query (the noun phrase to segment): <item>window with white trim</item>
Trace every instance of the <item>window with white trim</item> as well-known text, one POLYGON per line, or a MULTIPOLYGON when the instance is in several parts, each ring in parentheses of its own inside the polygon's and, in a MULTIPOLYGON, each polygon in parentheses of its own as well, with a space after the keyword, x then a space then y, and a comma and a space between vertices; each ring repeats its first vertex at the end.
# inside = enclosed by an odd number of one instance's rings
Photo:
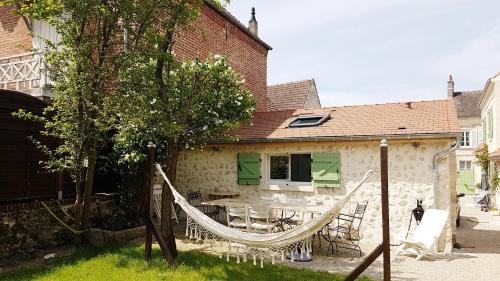
POLYGON ((469 131, 464 131, 462 132, 461 143, 461 147, 471 147, 471 132, 469 131))
POLYGON ((459 161, 459 170, 472 170, 472 161, 459 161))
POLYGON ((311 153, 297 153, 295 154, 277 154, 269 155, 268 176, 268 181, 296 182, 302 182, 300 183, 308 182, 308 183, 312 181, 311 166, 311 153))

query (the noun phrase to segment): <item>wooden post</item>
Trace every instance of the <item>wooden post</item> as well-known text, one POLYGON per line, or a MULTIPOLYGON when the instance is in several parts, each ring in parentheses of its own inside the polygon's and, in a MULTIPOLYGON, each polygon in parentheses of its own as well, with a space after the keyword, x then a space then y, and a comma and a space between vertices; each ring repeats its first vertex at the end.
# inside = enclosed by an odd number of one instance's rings
POLYGON ((360 265, 359 265, 346 277, 345 281, 353 281, 371 264, 375 261, 377 257, 383 254, 384 281, 390 281, 391 277, 390 266, 390 247, 389 224, 389 212, 388 189, 388 147, 387 142, 385 139, 381 141, 380 150, 381 194, 382 230, 382 236, 383 240, 381 244, 376 247, 363 261, 360 265))
POLYGON ((151 222, 151 218, 153 210, 152 211, 153 191, 154 167, 155 145, 151 142, 149 142, 148 145, 147 166, 148 178, 146 190, 146 197, 144 210, 145 222, 146 226, 145 249, 145 260, 147 261, 151 259, 152 255, 152 238, 153 232, 152 228, 153 226, 151 222))
POLYGON ((391 277, 390 264, 390 239, 389 228, 390 230, 389 221, 389 207, 388 184, 388 146, 386 140, 382 140, 380 147, 381 173, 381 197, 382 207, 381 205, 382 213, 382 221, 383 243, 382 241, 383 249, 383 259, 384 277, 384 281, 390 281, 391 277))
POLYGON ((63 187, 64 173, 63 171, 59 171, 58 174, 57 182, 58 190, 58 194, 57 196, 58 200, 62 201, 63 199, 63 187))

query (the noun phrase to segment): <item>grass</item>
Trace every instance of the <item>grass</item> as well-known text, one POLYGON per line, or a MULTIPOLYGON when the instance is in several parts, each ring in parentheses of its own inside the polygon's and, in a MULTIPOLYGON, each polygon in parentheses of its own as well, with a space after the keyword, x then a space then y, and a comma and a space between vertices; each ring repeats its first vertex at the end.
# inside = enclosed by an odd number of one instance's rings
MULTIPOLYGON (((15 273, 11 275, 0 277, 0 281, 30 280, 45 281, 53 280, 68 281, 84 280, 91 281, 103 280, 107 281, 158 280, 174 280, 191 281, 216 280, 258 281, 273 280, 292 280, 296 281, 305 280, 343 280, 344 276, 340 275, 288 267, 283 265, 265 264, 263 269, 258 266, 253 266, 251 262, 236 264, 234 260, 227 262, 216 257, 196 252, 182 252, 177 259, 177 268, 169 268, 162 258, 161 253, 158 249, 154 249, 152 261, 146 264, 143 259, 143 246, 135 245, 116 246, 100 248, 82 248, 73 256, 57 259, 51 264, 39 269, 33 269, 15 273)), ((357 280, 371 281, 367 278, 361 278, 357 280)))

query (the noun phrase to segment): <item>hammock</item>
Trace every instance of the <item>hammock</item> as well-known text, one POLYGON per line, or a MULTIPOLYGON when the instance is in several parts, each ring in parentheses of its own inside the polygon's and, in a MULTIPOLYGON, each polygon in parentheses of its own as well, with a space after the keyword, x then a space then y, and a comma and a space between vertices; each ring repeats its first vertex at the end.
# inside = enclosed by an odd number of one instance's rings
POLYGON ((342 198, 325 208, 325 212, 316 218, 306 221, 302 224, 296 227, 286 231, 275 233, 257 233, 245 232, 238 229, 228 227, 210 218, 195 207, 190 205, 184 197, 176 191, 163 171, 160 165, 156 164, 158 171, 165 181, 171 190, 175 201, 187 214, 186 236, 198 241, 203 240, 214 240, 220 242, 219 255, 222 259, 222 253, 225 243, 228 249, 226 252, 227 260, 229 260, 229 255, 234 253, 239 264, 241 254, 245 262, 248 254, 253 256, 255 265, 258 256, 262 266, 264 258, 271 258, 273 263, 276 256, 281 256, 282 261, 288 252, 292 258, 299 253, 303 256, 309 256, 312 251, 311 240, 312 236, 333 220, 347 203, 354 194, 374 171, 368 171, 360 181, 342 198))

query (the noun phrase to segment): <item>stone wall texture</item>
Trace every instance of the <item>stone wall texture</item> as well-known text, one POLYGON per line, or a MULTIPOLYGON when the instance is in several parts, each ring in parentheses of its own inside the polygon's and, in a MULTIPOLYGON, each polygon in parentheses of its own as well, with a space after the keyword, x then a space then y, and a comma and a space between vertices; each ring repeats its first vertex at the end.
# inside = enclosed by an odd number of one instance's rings
MULTIPOLYGON (((181 153, 178 166, 177 187, 183 195, 190 190, 201 190, 202 194, 215 188, 240 192, 243 199, 256 199, 278 193, 287 197, 312 199, 321 197, 325 199, 339 197, 346 193, 370 169, 379 170, 379 141, 346 141, 344 142, 324 142, 236 145, 223 145, 215 147, 208 147, 202 151, 188 151, 181 153), (307 192, 270 190, 264 175, 259 186, 237 185, 237 152, 259 152, 263 160, 269 153, 318 152, 336 152, 341 153, 341 168, 342 188, 312 188, 307 192)), ((389 141, 389 188, 391 243, 397 243, 399 238, 405 235, 408 227, 411 212, 416 206, 417 197, 423 199, 424 208, 432 207, 434 198, 432 184, 432 162, 434 154, 450 147, 454 140, 448 139, 428 140, 389 141)), ((358 192, 343 212, 349 212, 355 206, 355 202, 370 200, 361 229, 364 245, 376 245, 381 241, 380 174, 375 173, 358 192)), ((455 155, 452 153, 438 160, 438 185, 437 192, 439 208, 452 210, 449 222, 439 244, 439 249, 450 251, 455 227, 451 222, 455 220, 455 176, 456 172, 455 155)))
POLYGON ((311 86, 311 90, 309 96, 308 96, 304 105, 305 110, 306 109, 310 109, 321 108, 321 104, 319 96, 317 90, 316 86, 314 84, 311 86))
MULTIPOLYGON (((38 207, 33 209, 29 208, 23 209, 19 209, 17 205, 12 211, 5 211, 9 208, 2 208, 2 212, 0 212, 0 259, 12 256, 29 256, 37 251, 41 249, 62 245, 71 242, 74 236, 70 231, 63 226, 53 217, 49 213, 45 208, 38 207)), ((116 204, 115 200, 108 200, 104 201, 100 201, 99 211, 95 201, 91 203, 90 220, 100 215, 104 215, 112 213, 116 208, 116 204)), ((66 216, 60 207, 56 204, 49 204, 50 208, 57 216, 65 221, 68 225, 72 225, 72 220, 66 216)), ((69 214, 74 215, 74 205, 70 204, 61 206, 69 214)))
POLYGON ((21 16, 12 14, 13 8, 8 6, 3 6, 5 7, 0 7, 0 58, 13 55, 27 52, 26 48, 32 48, 32 43, 28 28, 25 22, 21 16))

